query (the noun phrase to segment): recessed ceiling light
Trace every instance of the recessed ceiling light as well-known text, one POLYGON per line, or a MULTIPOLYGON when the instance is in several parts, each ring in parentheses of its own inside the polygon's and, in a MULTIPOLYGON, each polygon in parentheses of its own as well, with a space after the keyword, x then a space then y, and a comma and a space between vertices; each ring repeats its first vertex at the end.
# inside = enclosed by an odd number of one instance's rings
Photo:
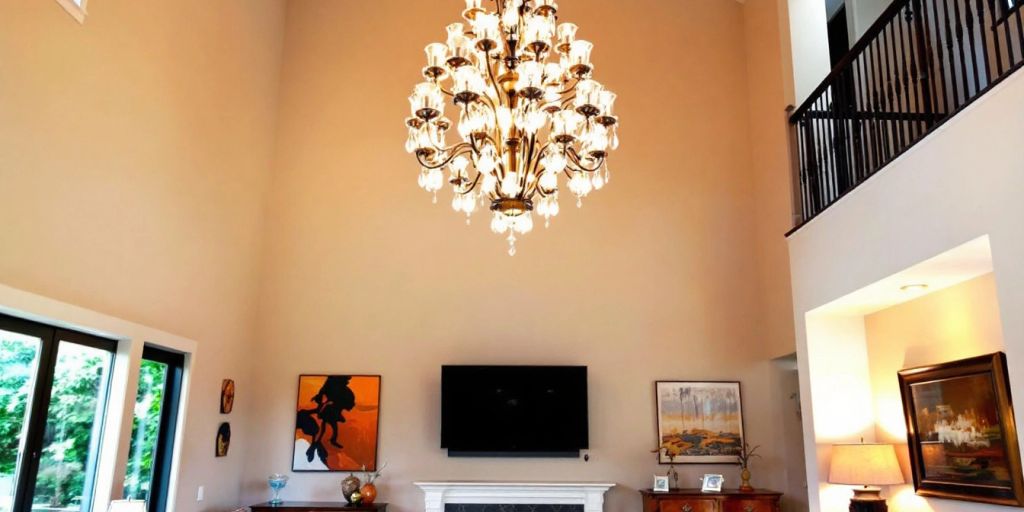
POLYGON ((921 283, 916 284, 911 284, 905 285, 900 287, 900 290, 904 292, 920 292, 928 289, 929 285, 921 283))

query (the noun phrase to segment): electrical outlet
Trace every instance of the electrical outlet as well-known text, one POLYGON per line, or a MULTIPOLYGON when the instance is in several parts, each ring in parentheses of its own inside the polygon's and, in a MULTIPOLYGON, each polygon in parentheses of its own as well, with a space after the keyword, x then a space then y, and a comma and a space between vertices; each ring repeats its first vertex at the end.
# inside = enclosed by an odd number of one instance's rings
POLYGON ((202 502, 204 499, 204 486, 199 486, 197 492, 197 502, 202 502))

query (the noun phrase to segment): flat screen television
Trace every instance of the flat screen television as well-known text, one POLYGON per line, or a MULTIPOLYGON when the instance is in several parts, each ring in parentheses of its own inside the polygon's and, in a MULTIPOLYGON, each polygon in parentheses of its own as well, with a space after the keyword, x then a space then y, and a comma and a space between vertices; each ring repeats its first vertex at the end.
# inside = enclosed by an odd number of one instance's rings
POLYGON ((441 447, 448 449, 449 456, 574 457, 589 446, 587 385, 587 368, 583 366, 442 366, 442 396, 441 447))

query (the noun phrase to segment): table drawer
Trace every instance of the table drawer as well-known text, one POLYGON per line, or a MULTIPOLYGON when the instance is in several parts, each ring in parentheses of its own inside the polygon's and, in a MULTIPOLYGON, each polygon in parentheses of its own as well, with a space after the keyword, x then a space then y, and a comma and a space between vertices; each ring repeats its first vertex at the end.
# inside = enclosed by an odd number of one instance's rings
POLYGON ((718 512, 716 500, 710 499, 663 499, 659 501, 658 512, 718 512))
POLYGON ((769 500, 730 500, 723 503, 723 512, 776 512, 775 501, 769 500))

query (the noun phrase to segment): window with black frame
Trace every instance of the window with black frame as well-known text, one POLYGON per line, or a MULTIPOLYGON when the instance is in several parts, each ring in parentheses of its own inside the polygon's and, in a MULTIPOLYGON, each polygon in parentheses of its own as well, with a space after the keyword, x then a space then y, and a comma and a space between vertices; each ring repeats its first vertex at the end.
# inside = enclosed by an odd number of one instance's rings
POLYGON ((174 437, 183 372, 184 355, 148 346, 144 350, 140 370, 129 455, 124 486, 124 497, 130 499, 147 500, 149 512, 163 512, 167 509, 168 485, 170 477, 174 437))
POLYGON ((55 511, 91 511, 100 438, 103 430, 110 376, 117 344, 113 340, 0 315, 0 512, 55 511))

